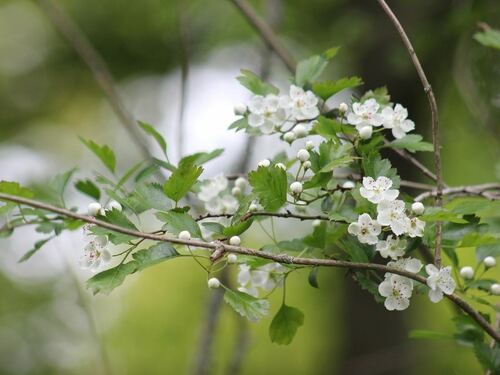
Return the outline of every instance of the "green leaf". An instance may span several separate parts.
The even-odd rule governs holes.
[[[185,162],[191,162],[196,165],[201,165],[207,163],[207,162],[216,158],[221,155],[224,151],[224,149],[220,148],[221,149],[216,149],[210,152],[200,152],[184,157]]]
[[[273,319],[269,328],[269,334],[272,342],[282,345],[289,345],[292,341],[299,327],[303,325],[304,321],[304,314],[299,309],[283,304],[278,312]]]
[[[250,228],[253,222],[253,219],[248,219],[246,220],[237,222],[223,229],[223,233],[226,237],[230,237],[239,235],[243,233]]]
[[[496,203],[484,198],[479,198],[469,197],[467,198],[458,198],[451,201],[446,204],[445,208],[452,211],[457,214],[464,215],[472,215],[481,216],[480,212],[487,209]]]
[[[141,161],[139,162],[127,170],[125,173],[120,179],[116,185],[115,190],[116,190],[122,187],[131,177],[144,163],[144,161]]]
[[[390,104],[390,96],[389,96],[387,88],[384,86],[385,87],[381,87],[374,90],[370,90],[368,91],[361,97],[360,102],[363,102],[367,100],[372,98],[376,100],[379,104],[383,105],[387,105]]]
[[[492,348],[487,344],[483,342],[477,342],[477,340],[474,344],[474,351],[476,356],[478,360],[481,364],[484,370],[491,370],[491,375],[496,375],[500,374],[500,348],[496,347]]]
[[[205,222],[201,223],[202,226],[211,232],[220,235],[222,235],[224,230],[225,229],[223,225],[217,222]]]
[[[179,166],[165,183],[163,189],[166,195],[173,200],[177,202],[186,195],[186,194],[191,188],[197,180],[197,178],[201,175],[203,168],[195,165],[195,163],[191,160],[182,159],[179,164]]]
[[[229,304],[236,312],[242,316],[247,318],[250,322],[255,322],[259,320],[268,313],[269,307],[269,302],[264,299],[259,299],[242,292],[234,290],[226,289],[224,294],[224,298],[225,302]]]
[[[99,189],[90,179],[85,179],[87,180],[80,180],[75,183],[75,188],[79,191],[98,201],[101,197],[101,193]]]
[[[487,256],[499,257],[500,255],[500,244],[485,244],[487,245],[483,245],[477,246],[476,251],[476,257],[478,261],[478,262],[482,262]]]
[[[268,83],[264,82],[256,75],[252,71],[241,69],[241,76],[237,77],[237,79],[241,84],[252,92],[256,95],[260,95],[264,96],[268,94],[279,94],[279,89],[272,85]]]
[[[319,288],[318,277],[318,275],[319,267],[316,266],[312,268],[308,276],[308,281],[311,286],[315,288]]]
[[[496,49],[500,49],[500,31],[489,27],[487,27],[484,31],[478,32],[474,34],[474,39],[483,45],[487,47],[495,48]]]
[[[161,185],[154,183],[138,183],[135,189],[133,194],[135,198],[141,202],[148,209],[154,209],[159,210],[166,211],[172,208],[172,203],[165,195],[161,186]]]
[[[161,221],[165,223],[164,228],[171,233],[176,235],[185,230],[189,231],[192,237],[202,238],[202,234],[198,224],[189,214],[183,212],[179,212],[171,210],[167,212],[157,212],[156,217]]]
[[[308,83],[312,83],[317,80],[327,66],[329,61],[336,55],[339,49],[337,46],[326,51],[322,54],[313,56],[305,60],[299,62],[296,69],[295,82],[297,85],[302,87]]]
[[[343,78],[336,81],[331,81],[317,82],[313,84],[312,88],[313,92],[324,100],[326,100],[332,96],[345,89],[357,87],[363,84],[363,82],[361,78],[354,76],[353,77]]]
[[[442,209],[438,207],[431,207],[426,210],[424,215],[420,216],[420,219],[427,222],[446,221],[460,224],[464,224],[469,223],[459,215],[453,212],[446,209]]]
[[[86,284],[88,288],[92,290],[93,294],[101,293],[108,294],[114,289],[122,284],[127,276],[137,271],[138,267],[138,263],[136,261],[132,261],[127,263],[121,264],[115,267],[99,273],[94,276],[88,280]]]
[[[453,339],[453,336],[444,333],[427,330],[411,330],[409,334],[409,338],[412,339],[422,339],[439,340],[446,339],[444,340]]]
[[[382,176],[390,178],[393,182],[393,188],[399,188],[400,179],[395,168],[394,169],[388,159],[382,159],[381,155],[377,152],[370,152],[363,160],[363,166],[365,171],[365,175],[375,178]]]
[[[116,162],[116,158],[114,152],[110,147],[106,145],[100,146],[91,140],[85,140],[84,138],[80,137],[81,142],[100,159],[103,164],[113,173],[115,172]]]
[[[60,207],[65,207],[64,194],[67,187],[72,176],[76,169],[72,169],[64,173],[59,174],[54,177],[48,181],[38,184],[34,187],[35,195],[38,200],[41,200]]]
[[[37,241],[34,246],[34,248],[25,253],[19,260],[18,263],[24,262],[25,261],[29,259],[37,252],[49,241],[53,238],[55,237],[53,236],[42,240]]]
[[[228,130],[233,130],[233,128],[236,132],[242,130],[243,130],[249,127],[248,121],[246,117],[243,117],[233,122],[228,128]]]
[[[160,147],[166,158],[167,157],[168,159],[167,152],[167,144],[164,138],[163,137],[154,127],[147,123],[140,121],[138,121],[139,126],[148,134],[152,136],[156,141]]]
[[[286,173],[282,168],[272,166],[270,167],[260,167],[256,170],[249,173],[248,176],[248,180],[253,189],[253,191],[257,196],[261,205],[267,210],[272,211],[276,211],[285,204],[287,195],[287,178]]]
[[[180,256],[173,246],[165,242],[161,242],[154,245],[147,249],[141,250],[136,252],[132,255],[133,259],[137,262],[137,270],[141,270],[177,256]]]
[[[419,151],[432,152],[434,149],[432,144],[424,141],[422,141],[422,136],[417,134],[409,134],[400,139],[393,140],[389,145],[394,148],[405,149],[412,153]]]
[[[114,210],[110,210],[106,211],[106,215],[104,216],[100,216],[99,219],[100,219],[107,222],[121,227],[136,231],[138,230],[136,226],[131,222],[123,212],[116,209],[112,209]]]
[[[28,198],[32,198],[35,194],[29,189],[22,187],[19,183],[2,180],[0,183],[0,192],[2,193]],[[0,200],[0,202],[6,203],[0,207],[0,215],[5,215],[15,208],[17,204],[9,201],[4,201]]]

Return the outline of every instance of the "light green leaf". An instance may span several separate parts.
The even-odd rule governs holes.
[[[331,60],[337,53],[339,49],[337,46],[326,51],[322,54],[313,56],[305,60],[299,62],[296,69],[295,82],[297,85],[302,87],[308,83],[312,83],[317,80],[328,64],[329,60]]]
[[[476,251],[476,257],[478,261],[478,262],[482,262],[487,256],[498,257],[500,256],[500,244],[486,244],[488,245],[483,245],[477,246]]]
[[[260,203],[266,210],[275,211],[282,207],[286,203],[287,187],[288,189],[286,173],[282,168],[272,166],[270,167],[260,167],[256,170],[249,173],[248,176],[248,180],[258,198]]]
[[[256,75],[252,71],[241,69],[241,76],[237,77],[237,79],[241,84],[252,92],[256,95],[260,95],[264,96],[268,94],[279,94],[279,89],[272,85],[268,83],[264,82]]]
[[[201,165],[206,163],[216,158],[221,155],[224,151],[224,149],[219,148],[221,149],[216,149],[210,152],[200,152],[187,156],[182,159],[186,161],[187,162],[191,162],[196,165]]]
[[[500,49],[500,30],[492,29],[494,28],[487,27],[484,31],[478,32],[474,34],[474,39],[483,45],[489,47],[497,49]]]
[[[192,237],[202,238],[202,234],[199,226],[197,222],[188,214],[183,212],[178,212],[173,210],[166,212],[157,212],[156,217],[161,221],[165,223],[164,228],[169,232],[176,235],[185,230],[189,231]]]
[[[234,290],[226,289],[224,294],[224,298],[225,302],[229,304],[236,312],[242,316],[247,318],[250,322],[255,322],[259,320],[264,316],[268,314],[269,306],[269,302],[264,299],[259,299],[242,292]]]
[[[360,99],[360,102],[363,102],[369,99],[375,99],[379,104],[384,105],[388,105],[390,102],[390,96],[389,96],[387,88],[385,86],[376,89],[367,91]]]
[[[28,198],[32,198],[35,194],[29,189],[21,186],[19,183],[2,180],[0,183],[0,192],[6,194]],[[11,211],[12,209],[16,207],[16,204],[9,201],[4,201],[0,200],[0,202],[6,203],[2,206],[0,206],[0,215],[4,215]]]
[[[173,246],[165,242],[161,242],[154,245],[147,249],[142,250],[135,252],[132,256],[137,263],[137,270],[141,270],[177,256],[180,256]]]
[[[182,159],[179,164],[179,166],[165,183],[163,189],[166,195],[173,200],[177,202],[186,195],[186,194],[191,188],[197,180],[197,178],[201,175],[203,168],[195,165],[195,163],[191,160]]]
[[[388,159],[382,159],[381,155],[377,152],[372,152],[364,157],[363,162],[363,167],[365,171],[365,175],[375,178],[375,179],[381,176],[389,177],[393,182],[393,188],[398,188],[400,183],[400,179],[395,168],[394,169]]]
[[[136,261],[132,261],[127,263],[121,264],[115,267],[99,273],[94,276],[88,280],[86,284],[88,288],[92,290],[93,294],[101,293],[108,294],[114,289],[122,284],[127,276],[137,271],[138,267],[138,263]]]
[[[303,325],[304,321],[304,314],[299,309],[283,304],[278,312],[273,319],[269,328],[269,334],[272,342],[282,345],[289,345],[292,341],[299,327]]]
[[[165,140],[161,134],[151,125],[147,123],[140,121],[138,121],[139,125],[143,130],[154,138],[160,147],[166,158],[167,157],[168,159],[167,152],[167,144]]]
[[[431,207],[426,210],[425,214],[419,217],[422,220],[426,222],[446,221],[460,224],[464,224],[469,223],[459,215],[453,212],[446,209],[442,209],[438,207]]]
[[[246,117],[243,117],[233,122],[228,128],[228,130],[233,130],[233,129],[237,132],[245,129],[249,127],[248,121]]]
[[[154,183],[138,183],[133,194],[135,198],[139,201],[148,209],[155,209],[159,210],[166,211],[172,208],[171,202],[165,195],[161,186],[161,185]]]
[[[80,180],[75,183],[75,188],[79,191],[98,201],[100,199],[101,193],[99,189],[90,179],[85,179],[87,180]]]
[[[226,237],[230,237],[239,235],[243,233],[247,230],[249,229],[253,222],[253,219],[248,219],[246,220],[237,222],[223,229],[223,233]]]
[[[84,138],[80,137],[81,142],[100,159],[103,164],[113,173],[115,172],[116,162],[116,158],[114,152],[110,147],[106,145],[100,146],[91,140],[85,140]]]
[[[400,139],[393,140],[390,144],[391,147],[401,149],[405,149],[412,153],[419,151],[432,152],[434,149],[432,144],[424,141],[422,141],[422,136],[417,134],[409,134],[404,137]]]
[[[363,84],[363,82],[360,77],[352,76],[354,77],[343,78],[336,81],[329,81],[317,82],[313,84],[312,88],[313,92],[324,100],[326,100],[332,96],[345,89],[357,87]]]

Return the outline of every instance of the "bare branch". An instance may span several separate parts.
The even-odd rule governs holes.
[[[396,274],[410,278],[423,284],[426,284],[426,278],[410,272],[381,264],[353,262],[334,259],[318,259],[312,258],[294,257],[287,254],[278,254],[270,253],[255,249],[231,245],[222,243],[223,246],[226,252],[252,256],[271,260],[277,263],[310,266],[317,266],[334,267],[359,270],[371,270]],[[221,243],[205,242],[198,240],[184,240],[174,237],[150,233],[146,233],[121,227],[95,218],[77,213],[69,210],[33,200],[3,193],[0,193],[0,200],[8,201],[60,214],[64,216],[102,227],[116,232],[147,240],[166,242],[176,244],[208,249],[212,251],[220,247]],[[452,301],[471,317],[494,339],[500,343],[500,334],[486,321],[484,317],[459,296],[455,294],[445,296]]]
[[[442,196],[451,195],[473,195],[482,196],[491,200],[500,200],[500,183],[485,183],[485,184],[451,187],[445,188],[441,193]],[[422,201],[427,198],[432,197],[436,197],[438,194],[437,188],[433,190],[422,193],[415,198],[415,201]]]

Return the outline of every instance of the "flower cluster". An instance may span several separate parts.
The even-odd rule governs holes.
[[[109,251],[105,248],[108,242],[107,238],[104,236],[91,236],[92,239],[87,244],[84,248],[84,255],[80,259],[79,263],[81,268],[86,270],[90,270],[93,272],[99,271],[101,267],[107,264],[111,259],[111,255]]]
[[[373,127],[383,126],[383,128],[391,130],[394,137],[397,139],[403,138],[409,132],[415,129],[415,125],[413,121],[408,118],[408,111],[401,104],[397,104],[393,107],[390,105],[383,107],[374,99],[370,98],[361,103],[359,102],[353,103],[351,109],[346,116],[348,123],[355,126],[362,138],[367,139],[371,138],[373,131]]]
[[[211,179],[205,181],[201,185],[197,197],[204,203],[204,207],[207,212],[214,215],[225,214],[231,214],[235,212],[238,206],[238,201],[228,190],[229,183],[226,177],[222,175],[219,175]],[[239,183],[239,190],[233,192],[240,194],[243,187],[244,189],[243,183]]]
[[[253,269],[247,264],[240,264],[237,279],[240,286],[239,286],[238,290],[258,298],[259,292],[259,288],[266,292],[270,292],[276,287],[281,285],[284,277],[285,268],[280,263],[269,263]]]
[[[318,98],[310,91],[306,91],[298,86],[292,85],[289,90],[289,94],[280,96],[271,94],[265,96],[257,95],[253,96],[248,105],[248,123],[252,128],[256,128],[265,134],[269,134],[287,124],[295,125],[300,121],[314,120],[319,114],[318,103]],[[288,141],[307,135],[307,130],[303,125],[297,124],[294,131],[287,135]],[[235,113],[242,114],[246,113],[240,110]]]

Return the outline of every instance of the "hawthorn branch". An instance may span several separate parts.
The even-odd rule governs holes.
[[[404,29],[396,16],[384,0],[377,0],[380,5],[395,27],[403,42],[408,52],[419,77],[423,86],[424,91],[427,96],[431,113],[432,133],[432,140],[434,148],[434,159],[436,180],[436,203],[438,207],[442,207],[442,193],[444,186],[442,175],[440,147],[438,109],[434,93],[414,49]],[[435,264],[439,269],[441,263],[442,222],[436,222],[436,228],[435,251]]]
[[[441,193],[442,196],[451,195],[473,195],[482,196],[491,200],[500,200],[500,183],[484,183],[486,184],[470,185],[464,186],[450,187],[443,189]],[[415,197],[415,201],[422,201],[427,198],[431,197],[435,197],[438,195],[438,191],[439,190],[435,189],[430,191],[424,192],[419,195]]]
[[[340,268],[360,270],[372,270],[387,273],[391,273],[407,277],[425,285],[426,283],[426,278],[422,276],[403,270],[380,264],[355,262],[333,259],[322,259],[298,257],[294,257],[287,254],[277,254],[264,252],[260,250],[244,247],[231,245],[222,243],[206,242],[198,240],[185,240],[170,236],[143,232],[126,228],[69,210],[26,198],[0,193],[0,200],[8,201],[52,212],[117,232],[145,240],[149,240],[189,246],[207,249],[211,251],[217,250],[223,245],[225,252],[257,257],[266,259],[283,264],[310,266],[336,267]],[[488,323],[484,317],[457,294],[444,295],[462,309],[465,313],[472,317],[496,342],[500,343],[500,334]]]
[[[332,220],[328,217],[323,215],[309,215],[295,214],[288,210],[283,213],[277,213],[262,211],[248,212],[241,217],[239,221],[245,221],[253,217],[260,216],[274,217],[283,218],[292,218],[297,219],[301,221],[312,220],[319,220],[330,221],[334,222],[336,220]],[[194,220],[199,221],[204,220],[208,218],[231,218],[235,215],[229,214],[211,214],[207,214],[201,215]]]

